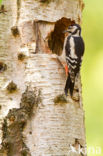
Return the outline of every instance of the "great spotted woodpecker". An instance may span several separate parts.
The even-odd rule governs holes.
[[[68,34],[68,35],[66,39],[64,47],[65,49],[65,53],[67,65],[69,70],[68,71],[68,75],[65,86],[65,94],[67,97],[68,91],[69,89],[71,97],[73,94],[74,87],[75,81],[75,79],[77,75],[80,71],[80,67],[82,62],[82,58],[84,53],[84,42],[81,36],[81,28],[78,24],[74,24],[70,26],[69,25],[68,30],[64,31],[69,33]]]

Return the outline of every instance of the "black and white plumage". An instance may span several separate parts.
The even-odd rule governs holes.
[[[69,26],[68,30],[64,32],[69,32],[68,36],[66,40],[65,48],[66,60],[69,71],[65,87],[65,94],[67,97],[68,91],[69,89],[70,93],[70,94],[72,97],[74,88],[75,80],[75,79],[80,70],[80,68],[82,61],[82,57],[84,53],[84,42],[81,36],[81,28],[78,24],[74,24],[70,26]]]

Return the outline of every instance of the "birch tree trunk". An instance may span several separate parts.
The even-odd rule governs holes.
[[[85,138],[84,115],[81,94],[81,86],[80,77],[76,81],[75,90],[73,100],[69,95],[65,99],[64,93],[64,89],[66,78],[64,69],[62,65],[54,55],[59,57],[62,53],[65,36],[62,32],[72,23],[81,23],[81,13],[84,5],[82,0],[12,0],[3,0],[0,16],[0,141],[1,145],[0,156],[80,156],[87,155],[82,152],[85,150]]]

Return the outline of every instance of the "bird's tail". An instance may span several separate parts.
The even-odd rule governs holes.
[[[68,76],[65,87],[64,92],[65,90],[65,93],[66,97],[68,93],[68,89],[70,92],[71,97],[73,95],[74,85],[75,81],[72,82],[71,77],[70,79],[70,74],[68,74]]]

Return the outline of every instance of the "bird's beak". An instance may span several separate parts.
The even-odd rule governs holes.
[[[63,31],[62,33],[66,33],[67,32],[71,33],[72,26],[68,26],[70,27],[68,29]]]
[[[65,33],[69,31],[68,30],[65,30],[61,33]]]

